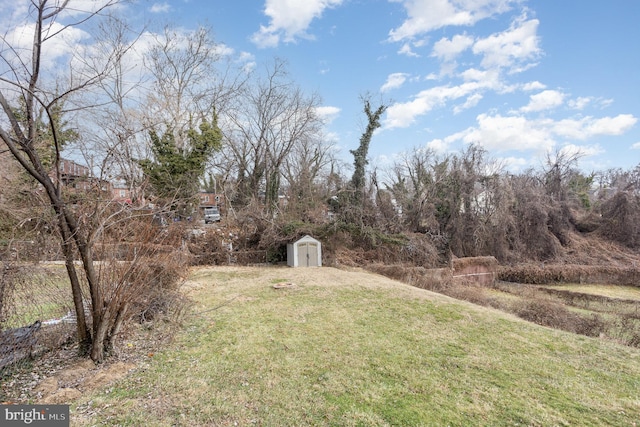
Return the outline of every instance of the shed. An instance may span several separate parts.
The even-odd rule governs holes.
[[[293,267],[318,267],[322,265],[321,242],[306,234],[305,236],[294,242],[287,245],[287,265]]]

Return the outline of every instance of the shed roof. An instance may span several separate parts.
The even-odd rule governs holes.
[[[304,235],[304,236],[300,238],[293,241],[292,243],[296,243],[304,241],[312,241],[320,243],[320,241],[316,239],[309,235]]]

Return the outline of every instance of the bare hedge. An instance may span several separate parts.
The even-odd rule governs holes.
[[[593,266],[556,264],[552,265],[537,266],[533,265],[509,266],[503,266],[498,269],[498,280],[528,284],[573,283],[614,284],[632,286],[640,286],[640,268],[636,267]]]

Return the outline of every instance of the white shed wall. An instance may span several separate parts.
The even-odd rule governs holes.
[[[292,267],[311,266],[322,266],[322,255],[321,242],[307,235],[295,242],[287,245],[287,265]],[[305,252],[304,256],[300,256],[301,246]],[[313,259],[306,260],[310,253]]]

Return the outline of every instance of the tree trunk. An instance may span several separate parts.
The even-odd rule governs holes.
[[[122,307],[118,310],[117,314],[110,331],[105,342],[105,352],[111,354],[115,351],[115,338],[119,333],[125,318],[126,313],[128,309],[129,304],[125,302]]]
[[[63,238],[62,247],[65,257],[65,265],[71,284],[74,305],[77,321],[77,333],[79,345],[79,350],[80,354],[87,354],[91,344],[91,335],[90,335],[86,320],[84,306],[80,284],[74,264],[73,249],[67,238]]]
[[[90,358],[97,363],[101,363],[106,355],[105,346],[108,340],[107,335],[109,331],[109,321],[111,317],[111,314],[109,310],[105,310],[101,316],[99,321],[94,320],[94,332]]]

